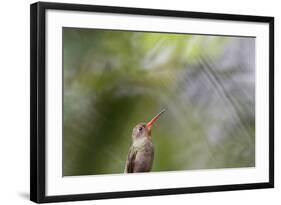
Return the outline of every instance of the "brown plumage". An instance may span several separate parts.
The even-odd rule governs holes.
[[[154,148],[151,139],[151,130],[152,126],[157,120],[160,116],[165,110],[163,110],[150,121],[147,123],[141,123],[137,124],[133,130],[132,136],[132,140],[133,142],[129,150],[129,152],[128,157],[126,161],[124,173],[148,172],[151,170],[153,162],[154,156]]]

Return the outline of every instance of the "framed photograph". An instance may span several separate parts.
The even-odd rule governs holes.
[[[35,202],[54,202],[191,193],[266,188],[274,187],[274,17],[225,14],[88,5],[39,2],[31,5],[31,108],[30,199]]]

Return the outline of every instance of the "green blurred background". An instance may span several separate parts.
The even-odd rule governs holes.
[[[122,173],[131,143],[131,135],[133,127],[140,122],[146,122],[165,107],[167,110],[153,127],[152,134],[153,143],[155,148],[155,156],[152,171],[169,171],[199,169],[248,167],[255,166],[255,39],[248,37],[235,37],[139,32],[70,28],[63,28],[64,94],[63,176]]]

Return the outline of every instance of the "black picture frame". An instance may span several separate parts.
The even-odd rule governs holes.
[[[106,199],[113,198],[134,197],[160,195],[179,194],[220,191],[241,190],[249,189],[274,188],[274,18],[272,17],[210,13],[150,9],[102,6],[74,4],[38,2],[30,6],[30,200],[39,203],[83,200]],[[46,132],[45,122],[46,112],[46,85],[45,76],[46,72],[45,63],[45,42],[46,32],[45,28],[46,22],[46,9],[93,12],[110,13],[116,13],[136,15],[164,16],[173,17],[203,19],[208,19],[237,21],[260,22],[269,24],[269,109],[269,181],[261,183],[237,184],[214,186],[179,188],[133,191],[82,194],[51,196],[46,196],[46,172],[46,156],[45,152],[46,140],[45,136]]]

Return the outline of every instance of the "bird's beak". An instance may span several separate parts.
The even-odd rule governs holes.
[[[152,127],[152,126],[157,120],[160,116],[162,114],[167,110],[165,109],[163,110],[159,113],[147,123],[145,127],[150,131]]]

